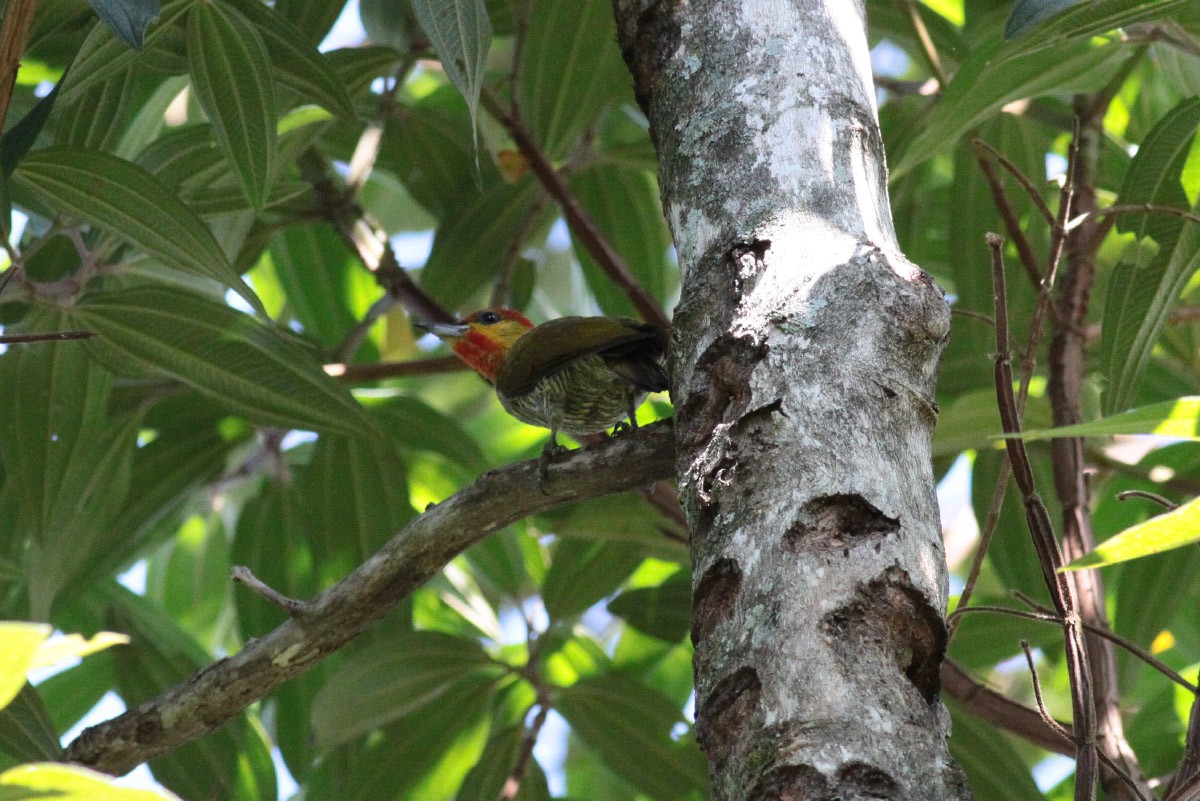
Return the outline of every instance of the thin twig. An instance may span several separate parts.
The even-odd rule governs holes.
[[[333,357],[336,362],[347,362],[354,354],[362,344],[375,322],[382,317],[396,305],[398,298],[386,292],[372,304],[364,315],[362,320],[356,323],[343,337],[334,350]]]
[[[89,339],[97,335],[93,331],[63,331],[59,332],[0,335],[0,344],[7,345],[48,341],[81,340]]]
[[[967,712],[1005,731],[1012,733],[1045,750],[1072,757],[1075,752],[1070,725],[1057,721],[1053,727],[1047,726],[1038,712],[1008,698],[976,681],[960,666],[952,660],[947,659],[942,664],[940,675],[943,693],[959,701]]]
[[[1155,493],[1141,490],[1127,490],[1117,493],[1116,498],[1122,502],[1131,498],[1140,498],[1150,500],[1161,505],[1170,511],[1179,508],[1179,505],[1168,499]]]
[[[324,157],[313,148],[302,153],[297,162],[302,176],[312,187],[319,211],[335,228],[363,265],[372,272],[378,284],[387,292],[414,318],[434,322],[452,322],[455,318],[417,285],[399,264],[385,232],[372,221],[361,206],[336,186]]]
[[[1006,444],[1014,477],[1023,496],[1027,522],[1045,583],[1054,601],[1056,610],[1063,623],[1065,651],[1070,682],[1074,723],[1073,736],[1077,747],[1075,800],[1094,801],[1099,760],[1096,744],[1096,712],[1092,696],[1091,677],[1081,624],[1072,588],[1058,572],[1063,562],[1047,511],[1038,494],[1024,442],[1019,439],[1008,439]],[[1009,332],[1003,256],[1003,239],[995,234],[988,234],[988,244],[991,251],[996,327],[995,385],[1003,430],[1007,434],[1021,434],[1021,423],[1014,394],[1011,361],[1006,348]],[[1057,257],[1051,259],[1047,282],[1052,281],[1057,268]]]
[[[1133,642],[1108,630],[1085,622],[1083,626],[1085,630],[1109,640],[1127,651],[1171,680],[1193,693],[1197,693],[1200,689],[1178,673]],[[1000,606],[983,605],[957,609],[949,616],[955,620],[967,613],[986,613],[999,614],[1053,624],[1062,625],[1063,620],[1050,610],[1034,602],[1022,593],[1015,591],[1013,596],[1017,596],[1036,610],[1032,612]]]
[[[528,239],[543,217],[545,210],[545,199],[540,194],[530,205],[508,245],[501,264],[493,289],[490,306],[511,306],[510,290],[512,276]]]
[[[1147,481],[1183,495],[1190,496],[1200,495],[1200,481],[1187,476],[1173,475],[1168,478],[1151,478],[1152,468],[1146,468],[1139,464],[1130,464],[1113,458],[1099,448],[1089,447],[1086,451],[1089,463]]]
[[[984,140],[976,138],[971,143],[978,149],[982,149],[994,159],[1020,184],[1043,218],[1050,226],[1054,226],[1055,218],[1045,201],[1030,179],[1010,160],[1003,154]]]
[[[977,162],[983,174],[1005,227],[1005,231],[1016,247],[1020,260],[1032,284],[1036,288],[1042,284],[1042,277],[1036,254],[1007,195],[986,154],[996,152],[989,148],[982,152],[977,152]],[[977,139],[973,141],[977,150],[984,150],[979,147],[981,140]]]
[[[1042,693],[1040,682],[1029,643],[1025,640],[1020,640],[1020,646],[1026,658],[1031,678],[1036,707],[1046,725],[1052,728],[1057,728],[1060,734],[1068,735],[1067,730],[1061,726],[1047,711]]]
[[[371,381],[389,378],[430,375],[462,371],[469,368],[457,357],[450,356],[399,362],[383,362],[372,364],[355,365],[343,363],[333,363],[324,365],[325,372],[332,377],[348,382]]]
[[[1200,321],[1200,306],[1187,306],[1176,309],[1169,313],[1167,320],[1167,325],[1193,324]],[[1085,339],[1088,344],[1092,344],[1100,339],[1102,335],[1102,322],[1088,325],[1085,331]]]
[[[937,80],[940,87],[944,88],[947,84],[947,77],[932,39],[916,4],[913,0],[899,0],[900,5],[907,14],[914,33],[917,38],[920,52],[933,77]]]
[[[481,98],[483,107],[505,127],[545,191],[559,204],[569,229],[594,259],[603,272],[625,293],[644,320],[669,329],[670,322],[658,303],[639,282],[588,213],[570,191],[562,177],[554,168],[526,128],[520,118],[504,109],[494,94],[485,89]]]
[[[534,747],[547,718],[551,705],[548,697],[544,697],[539,687],[537,704],[538,710],[526,732],[513,767],[506,779],[499,797],[499,801],[512,801],[519,792],[533,754]]]
[[[1143,204],[1123,204],[1110,206],[1080,214],[1067,223],[1067,230],[1071,231],[1089,219],[1116,215],[1135,214],[1162,214],[1179,218],[1194,223],[1200,223],[1200,216],[1189,211],[1172,207],[1147,203]]]
[[[308,606],[305,602],[285,596],[272,588],[256,577],[248,567],[236,565],[231,568],[231,578],[240,583],[266,600],[284,611],[291,617],[302,617]]]

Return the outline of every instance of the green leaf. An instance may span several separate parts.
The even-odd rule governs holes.
[[[54,761],[60,758],[63,750],[53,723],[39,693],[31,684],[26,683],[8,706],[0,708],[0,750],[19,761]]]
[[[88,89],[79,101],[59,111],[55,116],[56,143],[92,150],[112,151],[117,143],[132,114],[133,107],[142,99],[136,70],[126,70]]]
[[[1062,569],[1069,570],[1114,564],[1200,542],[1200,497],[1173,510],[1130,528],[1102,543],[1094,550],[1073,561]]]
[[[90,32],[73,60],[68,74],[63,76],[61,101],[65,103],[73,103],[80,99],[84,90],[96,83],[107,79],[131,65],[138,57],[138,53],[117,38],[105,25],[95,25]],[[152,23],[146,31],[143,40],[143,46],[148,49],[167,34],[197,0],[170,0],[163,5],[156,22]]]
[[[381,426],[397,447],[404,451],[415,450],[432,452],[440,454],[473,472],[479,472],[487,466],[487,460],[475,439],[466,432],[458,420],[440,412],[415,397],[407,396],[395,396],[368,406],[370,413],[380,420]]]
[[[1200,262],[1200,225],[1162,214],[1137,214],[1118,221],[1118,230],[1135,233],[1144,248],[1131,262],[1123,262],[1114,269],[1106,294],[1101,347],[1102,366],[1109,385],[1103,400],[1105,412],[1119,411],[1128,406],[1147,365],[1171,307]],[[1118,202],[1122,204],[1166,206],[1188,210],[1194,207],[1197,177],[1184,171],[1200,151],[1200,139],[1195,135],[1200,121],[1200,97],[1185,100],[1162,118],[1142,143],[1128,169]]]
[[[5,442],[4,457],[7,474],[20,501],[20,519],[33,540],[24,555],[33,616],[44,620],[55,598],[65,589],[73,586],[78,575],[102,555],[101,539],[110,521],[122,506],[127,489],[128,469],[135,445],[136,421],[133,417],[114,421],[107,412],[112,376],[91,358],[82,343],[60,342],[17,348],[0,357],[0,381],[14,389],[0,397],[0,441]],[[37,330],[62,330],[67,322],[61,314],[41,315],[33,326]]]
[[[570,152],[585,129],[596,121],[605,108],[623,92],[628,92],[630,80],[616,44],[616,36],[611,3],[601,0],[564,3],[553,0],[534,0],[528,10],[528,27],[518,96],[523,120],[551,159],[563,158]]]
[[[350,791],[326,797],[340,801],[376,801],[382,797],[422,799],[452,799],[465,776],[477,761],[487,741],[490,715],[489,704],[494,693],[494,682],[469,679],[451,688],[440,702],[422,707],[393,725],[387,735],[371,744],[350,780]]]
[[[691,619],[691,599],[692,591],[690,575],[682,570],[673,574],[658,586],[632,589],[624,591],[607,604],[610,612],[625,619],[628,624],[647,634],[668,642],[678,642],[689,630]]]
[[[369,40],[376,43],[386,45],[402,52],[410,50],[413,33],[417,29],[418,25],[410,5],[400,4],[400,6],[388,0],[359,0],[359,15]]]
[[[465,99],[471,116],[472,128],[477,128],[477,115],[487,58],[492,36],[491,23],[483,0],[410,0],[417,19],[437,54],[447,76]]]
[[[525,228],[523,224],[535,198],[535,186],[527,179],[516,185],[498,182],[486,187],[480,192],[471,187],[462,192],[437,229],[431,253],[421,273],[421,285],[447,308],[457,309],[499,272],[518,232]]]
[[[259,728],[251,724],[250,719],[240,719],[149,762],[156,779],[186,798],[224,797],[249,801],[275,801],[277,793],[269,749]],[[113,628],[129,633],[133,644],[114,652],[118,664],[117,677],[122,697],[130,707],[148,700],[188,678],[212,659],[161,608],[121,588],[111,585],[100,592],[96,600],[107,612]]]
[[[545,576],[542,591],[543,600],[551,619],[560,620],[583,612],[615,591],[629,576],[644,557],[644,552],[634,544],[573,539],[561,539],[554,550],[551,565]]]
[[[171,540],[148,560],[145,597],[160,605],[181,627],[202,642],[206,642],[213,632],[222,630],[220,623],[229,601],[231,560],[229,539],[220,515],[193,514],[185,520]]]
[[[966,772],[972,789],[978,798],[994,799],[998,801],[1044,801],[1044,797],[1032,779],[1030,769],[1021,758],[1008,737],[974,715],[963,712],[956,702],[947,699],[946,704],[951,713],[953,724],[949,743],[951,754]]]
[[[415,513],[410,504],[404,468],[389,441],[381,435],[363,437],[362,431],[379,431],[377,426],[369,425],[353,437],[322,435],[300,480],[307,536],[323,585],[339,580],[381,548]]]
[[[211,278],[235,290],[261,313],[261,303],[229,263],[222,249],[205,224],[156,178],[142,168],[108,153],[56,146],[27,156],[14,174],[14,180],[52,207],[100,227],[137,247],[168,266],[189,274]]]
[[[252,433],[247,426],[220,426],[216,420],[193,420],[181,427],[160,429],[154,441],[137,449],[130,470],[130,485],[138,490],[129,494],[107,530],[107,535],[99,547],[100,551],[79,580],[84,587],[125,567],[148,548],[175,534],[178,510],[188,498],[220,475],[232,450],[249,439]]]
[[[599,165],[572,177],[570,189],[614,248],[621,256],[638,282],[661,304],[671,292],[675,270],[668,260],[670,239],[660,206],[657,188],[650,173],[640,170],[630,170],[610,165]],[[573,237],[572,242],[588,283],[602,311],[608,316],[636,316],[637,312],[626,294],[601,269],[587,249]]]
[[[257,30],[237,10],[212,2],[197,2],[189,14],[187,45],[192,84],[201,107],[214,126],[223,151],[238,175],[247,197],[256,211],[261,212],[266,204],[271,183],[273,162],[275,156],[277,115],[274,80],[266,47]]]
[[[663,696],[627,676],[612,674],[582,680],[561,692],[556,707],[583,741],[599,753],[609,767],[648,796],[665,801],[687,798],[692,792],[703,792],[707,783],[707,767],[694,743],[673,741],[670,735],[672,728],[682,720],[682,714]]]
[[[1036,429],[1017,435],[1008,435],[1008,438],[1019,438],[1028,441],[1077,436],[1106,436],[1136,434],[1155,435],[1200,440],[1200,396],[1185,396],[1172,401],[1148,405],[1085,423],[1048,429]]]
[[[143,49],[144,35],[148,26],[160,13],[158,0],[89,0],[90,4],[107,28],[122,41],[135,50],[139,51]]]
[[[287,19],[296,30],[299,36],[315,48],[325,38],[345,7],[345,0],[278,0],[275,6],[276,13]]]
[[[88,357],[86,349],[74,342],[50,342],[37,345],[15,348],[0,356],[0,381],[9,389],[0,399],[0,435],[5,446],[3,450],[6,478],[17,490],[23,515],[30,521],[37,542],[44,542],[51,532],[67,526],[82,500],[81,493],[95,462],[87,457],[96,449],[108,421],[107,410],[112,376]],[[65,321],[61,314],[42,315],[32,329],[39,331],[59,330]]]
[[[956,73],[913,137],[897,152],[892,154],[891,181],[944,149],[979,123],[1012,101],[1052,93],[1094,91],[1104,86],[1120,67],[1125,52],[1113,46],[1095,46],[1088,42],[1073,43],[1055,50],[1043,50],[1007,58],[1003,42],[997,34],[978,45]]]
[[[379,292],[372,277],[360,265],[332,226],[321,223],[290,226],[272,237],[270,247],[271,261],[277,276],[287,295],[288,306],[308,335],[329,348],[334,348],[357,323],[359,318],[351,304],[361,295],[377,296]]]
[[[1021,38],[1015,51],[1022,54],[1041,48],[1063,45],[1073,39],[1096,35],[1138,22],[1163,16],[1190,3],[1190,0],[1090,0],[1083,2],[1068,0],[1017,0],[1005,28],[1005,38]]]
[[[112,654],[99,654],[83,660],[76,666],[60,672],[40,682],[37,687],[37,693],[43,700],[51,719],[46,736],[51,737],[55,746],[61,750],[59,743],[59,733],[68,731],[99,703],[104,696],[117,685]]]
[[[98,332],[99,336],[87,342],[95,354],[115,364],[129,364],[179,380],[261,424],[321,431],[338,432],[353,436],[371,434],[375,425],[345,388],[326,375],[312,355],[300,349],[269,326],[222,304],[187,292],[164,288],[140,288],[96,294],[71,309],[70,318],[80,327]]]
[[[514,726],[492,733],[484,750],[482,757],[466,776],[460,789],[456,801],[493,801],[500,797],[506,781],[511,773],[516,762],[518,753],[525,736],[525,728],[521,726]]]
[[[123,787],[116,785],[114,777],[78,766],[53,763],[34,763],[18,766],[0,774],[0,798],[4,801],[16,801],[22,798],[50,798],[56,801],[181,801],[172,793]],[[21,788],[28,791],[28,795],[14,795],[9,791]]]
[[[1110,583],[1116,595],[1116,602],[1112,607],[1113,631],[1144,648],[1150,648],[1157,634],[1178,628],[1190,611],[1187,594],[1179,592],[1179,588],[1194,586],[1200,566],[1200,548],[1181,548],[1137,560],[1122,566],[1114,583]],[[1093,488],[1094,505],[1093,520],[1097,538],[1103,541],[1113,534],[1137,524],[1162,511],[1158,504],[1143,498],[1118,499],[1120,493],[1131,489],[1172,495],[1169,489],[1153,481],[1115,474],[1111,480]],[[1192,442],[1181,442],[1151,451],[1139,463],[1139,467],[1149,472],[1171,471],[1177,476],[1192,476],[1200,469],[1200,445]],[[1131,653],[1123,649],[1117,651],[1118,672],[1122,694],[1133,692],[1144,667]]]
[[[933,441],[933,454],[934,458],[952,456],[971,449],[987,449],[995,447],[995,440],[1002,428],[994,389],[966,392],[942,410],[935,429]],[[1045,397],[1029,397],[1026,409],[1025,425],[1035,428],[1051,424],[1049,405]]]
[[[13,126],[0,137],[0,174],[5,178],[10,177],[20,161],[37,141],[56,103],[62,79],[58,84]],[[6,222],[3,227],[8,230]]]
[[[1080,2],[1080,0],[1015,0],[1004,29],[1004,39],[1013,39],[1023,34],[1040,22]]]
[[[196,213],[204,217],[213,217],[248,210],[250,205],[243,191],[238,187],[227,187],[221,186],[201,188],[181,193],[181,199]],[[287,203],[311,192],[311,186],[299,181],[274,182],[269,192],[265,207],[270,208]]]
[[[311,597],[317,588],[311,550],[306,538],[306,528],[301,506],[302,496],[292,482],[269,481],[265,485],[261,493],[244,504],[238,518],[232,553],[232,562],[249,568],[256,577],[288,597],[299,598]],[[244,637],[261,637],[288,619],[285,612],[256,593],[238,589],[234,595],[241,631]]]
[[[450,220],[449,213],[460,194],[474,188],[470,177],[472,166],[471,121],[451,87],[444,86],[413,103],[398,104],[394,113],[386,119],[378,163],[401,180],[417,202],[432,214],[443,220]]]
[[[408,634],[382,646],[350,655],[319,692],[313,703],[313,728],[319,742],[329,748],[426,708],[442,704],[444,696],[461,683],[494,682],[505,670],[492,661],[477,641],[435,632],[421,631]]]
[[[281,82],[348,122],[355,120],[357,115],[344,83],[340,80],[328,59],[318,52],[314,44],[306,43],[298,28],[302,19],[294,25],[285,14],[287,5],[280,2],[274,9],[255,0],[230,0],[230,4],[258,29]],[[306,8],[316,4],[305,2],[300,8]]]
[[[6,707],[18,694],[26,682],[26,676],[32,666],[38,650],[53,631],[47,624],[12,622],[0,622],[0,634],[6,646],[0,653],[0,708]]]

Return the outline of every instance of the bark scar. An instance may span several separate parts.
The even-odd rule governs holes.
[[[702,701],[697,719],[697,740],[708,755],[713,769],[719,771],[733,753],[739,740],[749,740],[752,736],[752,719],[758,713],[761,693],[761,683],[757,673],[752,667],[744,666],[720,680],[716,686]]]
[[[829,646],[850,674],[862,672],[874,653],[878,655],[880,644],[890,644],[892,663],[928,704],[935,704],[940,688],[939,670],[945,654],[947,635],[943,617],[915,586],[907,572],[893,565],[869,583],[859,585],[850,601],[826,614],[822,620],[821,630]]]
[[[704,640],[720,622],[728,618],[740,589],[742,572],[737,562],[729,558],[720,558],[704,571],[693,594],[692,633],[693,646]]]
[[[792,552],[817,548],[848,548],[886,538],[899,533],[900,519],[888,516],[859,494],[834,494],[815,498],[804,504],[791,527],[784,533],[783,542],[786,548]]]

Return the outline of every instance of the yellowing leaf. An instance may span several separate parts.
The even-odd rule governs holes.
[[[31,667],[48,667],[71,658],[83,657],[116,645],[129,644],[129,636],[113,632],[101,631],[88,640],[81,635],[72,634],[55,637],[41,645],[34,656]]]
[[[1063,570],[1070,570],[1114,564],[1200,542],[1200,497],[1162,515],[1150,519],[1127,529],[1101,544],[1093,551],[1068,564]]]
[[[39,648],[52,631],[49,625],[43,624],[12,622],[2,622],[0,626],[0,642],[4,642],[4,647],[0,651],[0,709],[8,705],[24,685],[26,677]]]

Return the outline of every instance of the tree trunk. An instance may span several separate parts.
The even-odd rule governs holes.
[[[937,360],[949,331],[949,310],[938,287],[899,252],[888,208],[883,148],[878,129],[861,0],[615,1],[619,38],[658,151],[663,202],[679,253],[684,293],[675,314],[672,393],[677,413],[678,473],[693,540],[695,663],[699,738],[710,760],[714,799],[966,799],[971,795],[948,753],[949,718],[938,697],[947,580],[930,459]]]

